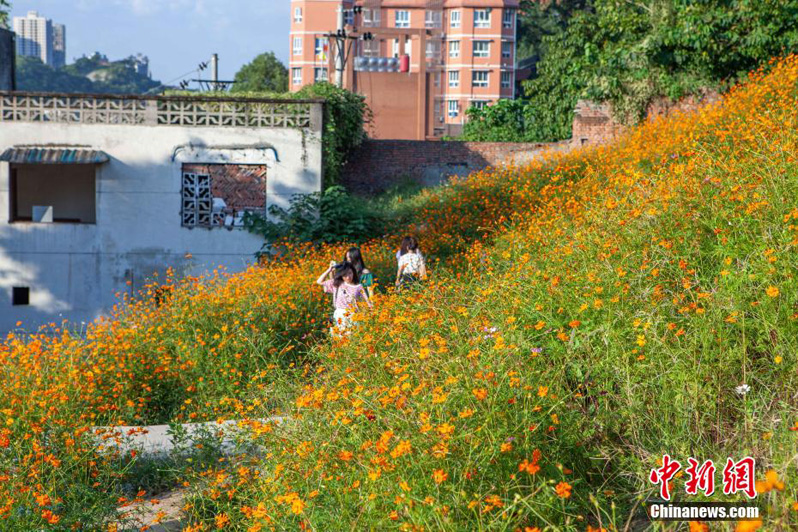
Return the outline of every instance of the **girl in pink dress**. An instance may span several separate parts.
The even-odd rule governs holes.
[[[322,286],[325,293],[333,294],[333,302],[334,312],[333,316],[334,324],[330,331],[334,336],[346,332],[352,325],[351,314],[359,309],[359,302],[365,302],[370,308],[372,305],[366,291],[360,283],[355,268],[349,263],[338,264],[331,262],[330,267],[320,275],[316,282],[318,285]],[[331,279],[326,279],[331,276]]]

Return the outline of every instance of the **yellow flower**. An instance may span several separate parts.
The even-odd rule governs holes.
[[[448,474],[441,469],[435,469],[432,476],[436,484],[440,484],[448,479]]]
[[[779,296],[780,292],[778,288],[774,286],[769,286],[766,290],[767,295],[772,298]]]

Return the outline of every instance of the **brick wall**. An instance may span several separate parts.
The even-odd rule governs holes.
[[[610,142],[625,132],[627,128],[612,118],[612,108],[610,104],[593,102],[582,100],[576,105],[572,133],[572,141],[575,146],[599,144]],[[720,94],[714,91],[705,91],[700,94],[688,96],[675,102],[665,98],[657,99],[650,104],[646,113],[649,120],[675,112],[694,112],[706,105],[717,102],[721,99]]]
[[[568,149],[568,143],[497,143],[441,141],[383,140],[368,140],[353,154],[342,172],[341,183],[351,191],[362,194],[374,194],[382,192],[403,181],[408,181],[427,186],[433,186],[443,183],[451,175],[466,175],[484,168],[510,162],[525,162],[538,156],[545,151],[553,149]]]
[[[572,139],[557,143],[493,143],[446,141],[368,140],[353,154],[342,172],[341,183],[351,191],[361,194],[378,194],[404,181],[408,181],[427,186],[440,185],[451,175],[466,175],[484,168],[512,162],[520,164],[530,161],[551,150],[566,151],[585,145],[592,145],[610,142],[625,132],[627,128],[612,118],[612,109],[609,104],[580,101],[575,109],[572,134]],[[720,94],[706,90],[702,95],[688,97],[676,102],[665,99],[656,100],[648,108],[647,115],[650,120],[676,111],[691,112],[720,99]]]

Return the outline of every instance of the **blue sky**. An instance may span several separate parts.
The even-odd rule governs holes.
[[[148,56],[153,77],[163,82],[179,83],[181,77],[216,52],[220,58],[220,79],[231,79],[240,67],[262,52],[273,50],[283,62],[288,63],[290,0],[12,0],[11,16],[24,16],[29,10],[37,10],[41,15],[66,25],[68,64],[77,57],[99,51],[114,60],[140,53]],[[192,72],[186,78],[193,78],[197,75]]]

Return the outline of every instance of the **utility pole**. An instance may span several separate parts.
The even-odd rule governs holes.
[[[219,89],[218,60],[218,54],[214,53],[211,58],[211,71],[212,91],[218,91]]]
[[[336,48],[334,61],[336,72],[335,78],[336,84],[339,88],[343,88],[344,66],[344,58],[345,50],[344,48],[346,40],[339,37],[336,40]],[[340,3],[337,9],[337,29],[336,34],[339,36],[343,35],[344,29],[344,8],[342,3]]]
[[[208,62],[203,62],[198,65],[198,72],[203,71],[209,66],[211,67],[210,80],[206,79],[192,79],[191,81],[198,83],[202,91],[225,91],[236,82],[234,81],[224,81],[219,79],[219,62],[218,53],[213,53],[210,62],[210,66]],[[188,88],[189,83],[186,79],[180,82],[180,88],[184,89]]]

